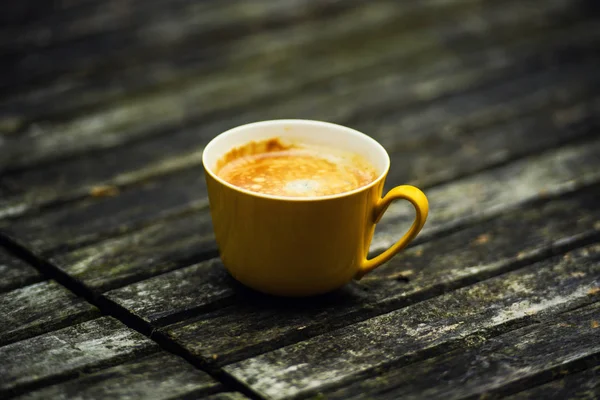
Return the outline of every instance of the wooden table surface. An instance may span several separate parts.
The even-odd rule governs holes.
[[[473,398],[550,399],[599,398],[600,392],[600,8],[596,0],[432,0],[410,1],[388,0],[202,0],[56,0],[52,2],[8,2],[0,18],[0,398],[52,399],[57,398],[232,399]],[[218,133],[242,123],[273,118],[310,118],[345,124],[371,135],[387,148],[393,161],[387,186],[409,183],[425,188],[432,209],[425,229],[410,248],[373,273],[332,294],[305,300],[276,299],[251,292],[234,283],[221,266],[212,232],[201,160],[203,146]],[[395,240],[413,218],[407,204],[394,204],[378,226],[372,249],[376,253]]]

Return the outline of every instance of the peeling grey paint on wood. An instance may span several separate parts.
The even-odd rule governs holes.
[[[33,267],[28,265],[13,255],[9,253],[4,249],[0,247],[0,275],[3,279],[0,279],[0,293],[6,292],[21,287],[43,280],[45,278]]]
[[[361,280],[332,295],[321,298],[292,301],[239,293],[230,306],[209,313],[205,313],[165,328],[165,332],[199,357],[221,364],[239,360],[345,325],[377,313],[383,313],[520,267],[596,237],[600,234],[600,211],[597,206],[600,194],[597,185],[587,190],[517,210],[492,220],[409,249]],[[145,305],[131,308],[138,316],[152,320],[151,313],[160,305],[163,313],[179,314],[202,302],[208,294],[200,293],[184,302],[170,291],[160,290],[160,281],[170,282],[173,278],[168,273],[152,280],[156,288],[151,294],[124,288],[123,296],[131,303]],[[145,304],[148,298],[159,298],[154,304]],[[199,275],[189,280],[203,282],[203,277]],[[126,303],[112,298],[126,307]]]
[[[525,325],[559,312],[575,308],[598,300],[600,281],[600,244],[595,244],[471,286],[298,343],[227,366],[225,370],[257,391],[273,398],[283,398],[317,391],[322,387],[350,382],[360,374],[392,363],[399,365],[463,346],[469,337],[486,337]]]
[[[113,367],[89,374],[81,374],[77,379],[71,380],[23,395],[18,399],[106,399],[139,398],[156,400],[182,398],[202,398],[222,389],[222,385],[204,372],[198,370],[183,360],[175,356],[164,352],[132,361]]]
[[[17,394],[26,391],[28,387],[40,387],[46,384],[50,384],[55,380],[78,376],[81,372],[118,364],[136,357],[158,351],[157,345],[142,335],[128,328],[118,321],[110,317],[104,317],[0,347],[0,363],[3,367],[0,371],[0,395]]]
[[[595,364],[594,357],[600,358],[600,328],[592,323],[600,321],[600,301],[592,305],[560,315],[548,322],[520,329],[489,339],[482,344],[455,351],[398,369],[394,368],[371,377],[365,377],[342,389],[322,395],[328,399],[360,399],[373,397],[381,400],[404,399],[442,399],[495,398],[552,379],[557,374],[567,374],[571,370]],[[579,398],[593,398],[595,383],[578,378]],[[556,397],[561,388],[556,383],[550,386],[555,388],[556,393],[548,393],[550,388],[535,391],[540,399],[557,398],[566,399],[570,391],[564,390],[561,397]]]
[[[82,322],[99,316],[99,310],[54,281],[45,281],[25,287],[0,295],[0,345],[2,345],[24,339],[64,327]]]

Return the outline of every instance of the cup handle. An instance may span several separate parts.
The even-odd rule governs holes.
[[[421,230],[425,223],[429,209],[428,201],[424,193],[419,189],[413,186],[407,185],[403,185],[392,189],[375,205],[373,213],[374,223],[377,224],[391,203],[396,200],[401,199],[409,201],[414,207],[416,212],[416,216],[412,225],[402,238],[389,248],[372,259],[365,259],[355,277],[358,281],[366,274],[389,260],[412,241]]]

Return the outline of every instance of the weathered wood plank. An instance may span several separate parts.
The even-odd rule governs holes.
[[[379,399],[447,399],[498,398],[503,394],[511,393],[538,383],[550,380],[556,374],[563,374],[600,362],[600,329],[597,325],[600,320],[600,302],[562,315],[546,323],[522,328],[488,340],[483,343],[436,357],[398,369],[393,368],[378,375],[373,379],[365,378],[332,393],[323,393],[326,399],[360,399],[372,397]],[[593,388],[579,387],[581,397],[594,398]],[[596,388],[600,376],[596,370]],[[546,399],[550,397],[541,396],[535,398]]]
[[[164,352],[137,359],[115,367],[104,369],[94,373],[82,375],[76,379],[63,382],[40,390],[29,392],[18,398],[20,399],[94,399],[139,398],[156,400],[182,398],[202,398],[222,389],[222,385],[207,374],[196,369],[192,365],[173,355]]]
[[[555,400],[594,400],[600,392],[600,366],[595,366],[581,372],[564,376],[563,378],[535,387],[528,389],[516,394],[506,397],[506,399],[515,400],[540,399]]]
[[[192,4],[173,13],[145,16],[153,7],[143,6],[132,8],[141,23],[136,24],[128,18],[127,27],[132,29],[84,38],[65,45],[56,44],[48,48],[43,44],[30,49],[20,62],[24,68],[13,68],[5,75],[12,77],[4,82],[12,85],[37,79],[36,75],[55,75],[57,70],[62,70],[66,76],[54,86],[70,88],[82,81],[94,81],[86,78],[93,74],[96,87],[105,77],[102,68],[110,60],[126,71],[131,65],[152,81],[184,76],[196,71],[222,66],[227,61],[255,66],[258,53],[263,57],[257,62],[265,69],[276,68],[283,58],[302,60],[310,51],[315,52],[323,48],[324,43],[334,40],[338,43],[338,55],[346,46],[348,36],[370,41],[385,30],[386,38],[410,30],[413,36],[431,37],[422,26],[442,25],[449,20],[468,21],[476,17],[496,21],[498,14],[507,14],[502,22],[515,24],[520,21],[521,30],[539,29],[540,19],[549,24],[564,20],[568,14],[585,15],[581,10],[568,4],[550,4],[540,9],[521,7],[519,3],[504,1],[502,8],[494,9],[498,4],[487,4],[479,0],[434,1],[429,0],[417,3],[337,1],[319,2],[292,2],[292,6],[268,3],[249,6],[242,2],[232,7],[221,7],[213,12],[203,10],[204,5]],[[24,35],[7,34],[12,46],[22,39],[49,41],[56,36],[43,26],[26,27]],[[62,58],[50,63],[30,63],[31,58],[45,59],[53,53],[61,53]],[[122,18],[127,12],[116,13],[106,6],[102,11],[94,11],[93,19],[108,11]],[[256,22],[253,17],[262,18],[274,10],[281,15],[266,16],[272,21]],[[73,25],[73,21],[66,21],[60,26],[65,33],[73,33],[73,29],[64,29],[64,25]],[[114,78],[124,75],[116,70],[109,83],[116,87]],[[147,65],[150,70],[144,74],[139,64]],[[74,24],[85,27],[79,16]],[[498,30],[491,29],[490,35],[498,34]],[[563,15],[558,19],[556,13],[560,10]],[[43,33],[33,33],[40,27]],[[535,22],[529,26],[522,21]],[[372,52],[370,58],[377,58]],[[121,6],[122,12],[128,8]],[[123,54],[124,48],[130,52]]]
[[[430,207],[432,211],[429,215],[427,224],[419,236],[420,240],[460,225],[487,218],[510,208],[515,208],[528,201],[551,194],[556,194],[572,190],[577,187],[597,181],[600,176],[600,140],[596,139],[589,142],[563,147],[557,150],[521,159],[498,168],[487,170],[471,176],[437,186],[427,191]],[[370,249],[379,249],[387,247],[396,241],[413,220],[412,210],[408,210],[405,204],[395,203],[390,206],[379,225]]]
[[[579,186],[598,180],[600,141],[569,146],[541,155],[532,156],[517,162],[486,171],[458,181],[454,184],[435,187],[427,191],[431,204],[432,213],[423,236],[437,234],[455,220],[462,222],[479,218],[487,218],[501,213],[503,209],[517,206],[547,192],[567,192]],[[212,233],[212,227],[209,214],[205,212],[196,217],[186,216],[154,225],[140,231],[73,251],[55,255],[51,259],[53,263],[67,273],[93,288],[104,291],[157,274],[195,263],[216,249]],[[392,224],[400,218],[411,218],[408,213],[400,217],[393,218],[384,232],[393,232],[399,228]],[[519,192],[506,193],[506,187],[520,188]],[[476,192],[472,198],[465,198],[464,193]],[[202,307],[204,303],[197,301],[197,306]],[[48,241],[53,238],[41,238]]]
[[[344,8],[337,0],[321,1],[286,2],[281,4],[274,4],[268,1],[258,1],[248,8],[242,1],[205,1],[198,3],[187,1],[130,1],[123,2],[118,1],[90,2],[95,4],[74,7],[54,4],[52,11],[29,23],[10,25],[0,28],[0,45],[4,52],[21,52],[84,39],[90,39],[119,32],[121,36],[136,34],[144,35],[143,31],[156,32],[161,30],[171,32],[171,37],[158,39],[173,41],[173,33],[183,37],[193,29],[193,34],[204,33],[218,34],[225,30],[230,34],[225,38],[215,35],[217,40],[227,39],[249,33],[252,26],[265,28],[275,24],[289,24],[301,20],[318,18],[321,14]],[[183,32],[173,32],[167,29],[175,20],[185,26]]]
[[[44,279],[44,278],[37,270],[6,251],[4,248],[0,247],[0,276],[3,276],[0,280],[0,293],[6,292],[14,289],[38,282]]]
[[[171,326],[164,329],[171,337],[187,346],[197,355],[210,361],[214,353],[218,355],[217,363],[228,363],[342,326],[416,302],[520,267],[598,237],[600,230],[600,211],[596,209],[600,198],[599,186],[595,186],[581,192],[526,207],[444,237],[409,249],[369,275],[357,284],[353,284],[336,294],[315,300],[287,301],[278,300],[274,306],[272,298],[240,293],[231,301],[233,305]],[[174,296],[172,290],[160,290],[161,284],[170,287],[201,287],[207,284],[203,274],[195,274],[196,268],[188,274],[185,285],[171,273],[106,293],[108,298],[126,307],[134,313],[155,325],[183,316],[186,311],[195,311],[193,307],[207,307],[208,293],[199,294],[189,290],[183,291],[183,296]]]
[[[239,40],[255,36],[267,36],[265,42],[278,41],[276,36],[269,41],[266,33],[273,30],[285,37],[287,30],[312,22],[313,27],[319,20],[319,11],[326,15],[338,11],[350,18],[348,9],[358,6],[355,0],[345,5],[338,2],[294,2],[283,5],[271,5],[266,1],[250,5],[240,1],[234,2],[228,1],[226,7],[216,7],[212,4],[188,2],[175,7],[169,3],[162,5],[166,12],[162,12],[154,7],[146,7],[145,3],[136,6],[119,3],[111,8],[103,7],[104,11],[91,10],[90,18],[100,20],[87,26],[80,16],[74,20],[64,21],[63,31],[71,35],[77,30],[88,30],[99,23],[104,32],[90,33],[63,43],[57,42],[45,44],[51,40],[53,32],[41,23],[37,28],[42,30],[41,34],[30,27],[19,28],[27,34],[23,39],[37,40],[37,45],[22,49],[4,54],[3,60],[12,60],[23,51],[41,62],[41,66],[31,65],[28,58],[18,59],[8,71],[18,84],[27,83],[36,78],[82,70],[86,73],[103,71],[111,60],[118,66],[136,65],[159,58],[166,58],[175,52],[188,52],[188,59],[193,56],[205,58],[211,55],[217,60],[222,60],[237,48]],[[110,14],[122,18],[126,29],[112,29],[102,14]],[[393,13],[393,8],[385,3],[377,3],[374,12],[383,8]],[[246,48],[243,55],[255,55],[260,49]],[[368,10],[367,6],[358,4],[359,9]],[[63,56],[52,63],[47,61]],[[291,37],[286,42],[295,43]],[[4,85],[12,83],[7,79]],[[9,36],[15,32],[5,32]],[[4,42],[9,38],[3,35]],[[231,57],[237,59],[235,52]]]
[[[365,69],[370,77],[387,75],[394,70],[419,67],[426,68],[432,64],[436,64],[450,55],[445,52],[433,51],[423,51],[422,40],[415,40],[415,36],[424,36],[412,30],[410,40],[403,39],[403,46],[395,45],[398,41],[388,33],[385,41],[371,35],[361,37],[360,46],[352,46],[351,51],[338,45],[336,53],[326,52],[316,58],[302,56],[293,62],[289,59],[294,53],[287,52],[285,57],[274,57],[268,61],[269,65],[245,65],[244,72],[247,76],[241,75],[239,70],[201,71],[205,59],[190,59],[188,52],[181,52],[155,62],[144,63],[143,67],[125,68],[111,72],[110,76],[71,77],[72,82],[66,83],[64,77],[53,89],[46,87],[28,93],[21,90],[12,101],[5,100],[5,106],[0,102],[0,114],[6,114],[6,129],[17,129],[29,121],[55,119],[58,113],[73,113],[76,109],[87,108],[98,103],[104,103],[148,86],[168,85],[167,90],[176,90],[182,82],[196,84],[202,79],[229,81],[243,89],[235,89],[236,95],[232,96],[228,109],[232,106],[231,102],[243,101],[257,89],[261,92],[260,82],[267,80],[271,83],[268,91],[269,95],[291,90],[297,95],[298,89],[310,82],[319,81],[320,86],[326,86],[328,80],[335,76],[337,87],[342,79],[365,79],[360,74],[345,78],[340,75]],[[561,43],[572,37],[580,36],[577,31],[561,32],[543,30],[514,35],[518,29],[505,29],[509,39],[524,39],[530,43],[537,43],[539,47]],[[493,49],[490,39],[502,31],[501,27],[490,27],[488,34],[475,35],[471,32],[460,39],[454,34],[452,38],[453,58],[457,58],[459,48],[464,52],[471,52],[477,48]],[[394,4],[394,8],[409,6],[401,16],[409,20],[414,20],[413,9],[418,10],[427,17],[434,15],[444,15],[442,22],[459,2],[453,1],[434,4]],[[464,21],[474,17],[471,12],[461,16]],[[429,23],[423,32],[428,36],[433,23]],[[587,28],[588,40],[594,30],[592,26]],[[435,4],[435,14],[426,11]],[[515,25],[515,19],[508,19],[508,23]],[[258,67],[256,75],[250,67]],[[383,68],[375,66],[385,61]],[[404,23],[395,26],[407,28]],[[183,61],[177,58],[185,55]],[[445,10],[445,6],[450,6],[450,10]],[[485,36],[485,43],[481,43]],[[538,37],[543,32],[542,38]]]
[[[258,392],[276,399],[308,394],[321,390],[326,386],[349,383],[362,373],[390,364],[402,365],[455,349],[475,337],[487,338],[539,320],[554,314],[598,301],[600,293],[600,244],[595,244],[533,265],[396,311],[237,363],[224,367],[226,371]]]
[[[38,252],[54,251],[60,248],[67,249],[83,244],[99,240],[104,237],[142,227],[153,220],[193,211],[206,206],[206,189],[202,168],[184,170],[176,175],[145,182],[129,191],[124,191],[116,195],[97,198],[92,197],[81,202],[67,205],[45,213],[14,221],[5,221],[0,224],[0,230],[15,238],[32,250]]]
[[[145,93],[136,99],[126,99],[108,108],[85,114],[82,118],[55,124],[33,124],[24,135],[6,135],[5,146],[10,149],[11,166],[24,165],[80,152],[87,149],[112,147],[140,137],[155,133],[158,129],[172,129],[197,118],[213,109],[231,106],[232,98],[243,98],[249,81],[238,83],[240,79],[238,70],[230,79],[218,79],[211,75],[209,81],[192,84],[186,81],[175,91],[153,95]],[[494,12],[482,10],[488,19],[498,19],[502,23],[514,24],[514,19],[518,17],[525,30],[538,29],[551,19],[547,14],[555,7],[562,11],[570,2],[563,0],[557,0],[555,5],[542,8],[521,7],[517,1],[510,16],[503,15],[504,6]],[[475,14],[473,23],[467,25],[462,17],[447,26],[449,32],[432,34],[427,23],[423,33],[427,43],[435,54],[446,53],[453,43],[440,43],[440,36],[449,41],[456,36],[473,37],[473,30],[470,26],[479,22],[482,15]],[[273,59],[283,58],[286,63],[294,64],[290,58],[291,48],[274,45],[267,50]],[[366,15],[388,18],[392,15],[401,15],[396,4],[385,7],[383,12],[367,13]],[[406,36],[408,25],[395,23],[389,24],[392,30],[400,28],[404,36],[402,41],[422,45],[413,39],[413,32]],[[314,50],[299,55],[299,60],[317,60],[313,53],[329,52],[324,49]],[[259,73],[269,70],[262,51],[259,56]],[[478,39],[485,38],[485,46],[492,40],[490,36],[497,30],[488,28]],[[376,34],[372,39],[381,42],[382,27],[378,20],[374,25]],[[261,46],[260,40],[255,44],[246,43],[231,54],[237,54],[246,49]],[[348,19],[340,18],[338,29],[346,30],[353,25]],[[259,91],[271,93],[276,85],[260,84]],[[305,65],[303,71],[324,71],[328,69]],[[250,81],[261,83],[269,79],[262,76],[251,76]],[[318,29],[320,46],[324,46],[322,42],[323,29],[330,29],[328,24]],[[354,37],[344,39],[354,49],[358,40]],[[354,16],[364,22],[365,14],[353,9]],[[511,25],[503,33],[515,36],[516,28]],[[315,42],[314,27],[309,30],[309,43]],[[535,18],[526,18],[531,13],[542,14],[540,22]],[[386,44],[394,43],[396,48],[398,42],[386,36]],[[365,39],[364,33],[359,31],[360,43]],[[381,98],[380,103],[390,103],[390,99]],[[354,100],[373,96],[352,96]],[[390,92],[387,96],[403,92],[399,90]],[[232,82],[236,85],[230,90],[226,89]],[[236,65],[232,60],[228,60],[228,65]],[[528,36],[522,32],[517,37]],[[250,97],[247,102],[257,100]]]
[[[50,258],[51,262],[95,291],[105,291],[176,269],[184,267],[217,255],[209,212],[200,212],[196,215],[186,215],[153,225],[135,232],[79,249],[55,255]]]
[[[266,70],[279,64],[280,68],[286,66],[285,58],[290,61],[300,58],[305,51],[293,50],[299,46],[311,48],[322,46],[325,41],[340,40],[356,31],[365,32],[392,19],[405,18],[403,11],[420,7],[409,4],[397,6],[386,2],[358,4],[354,2],[328,4],[343,11],[333,15],[325,24],[317,18],[303,18],[301,11],[295,13],[301,24],[297,25],[280,24],[279,29],[272,30],[267,27],[246,25],[240,20],[251,19],[247,12],[255,8],[240,3],[233,14],[220,10],[221,16],[215,20],[214,15],[194,12],[194,18],[198,20],[190,33],[186,21],[169,19],[153,24],[151,19],[140,26],[144,32],[131,32],[130,40],[137,40],[138,46],[132,43],[125,47],[129,53],[124,57],[111,58],[92,53],[85,47],[77,52],[67,48],[72,57],[87,58],[87,67],[66,82],[64,78],[52,86],[34,90],[33,97],[47,103],[49,97],[59,94],[61,98],[82,94],[84,104],[89,102],[86,92],[97,91],[103,80],[109,80],[108,85],[113,91],[121,94],[135,88],[120,81],[128,78],[142,86],[151,86],[156,83],[175,84],[181,91],[183,80],[196,86],[203,76],[218,73],[217,69],[245,62],[244,71],[257,72],[256,63]],[[36,73],[48,74],[57,67],[69,70],[83,69],[75,63],[64,60],[60,63],[44,63],[28,66]],[[227,18],[228,28],[216,34],[200,35],[194,34],[193,30],[202,30]],[[112,34],[104,39],[109,42],[119,40],[118,44],[100,50],[106,52],[122,52],[127,38]],[[110,61],[120,64],[120,70],[127,72],[124,77],[120,72],[108,74],[102,72],[102,65]],[[22,73],[23,69],[14,71],[23,78],[33,78]],[[172,42],[166,49],[156,41]],[[237,39],[239,30],[251,30]],[[315,40],[316,27],[322,35],[319,40]],[[11,106],[13,112],[19,112],[18,103]],[[41,52],[61,51],[61,47]],[[243,76],[238,68],[237,76]],[[185,36],[192,33],[192,39]],[[150,42],[152,52],[147,48]],[[238,96],[244,92],[238,89]],[[150,70],[144,73],[147,65]]]
[[[142,335],[126,327],[118,321],[109,316],[90,321],[5,346],[0,348],[0,363],[3,367],[0,371],[0,396],[13,395],[71,378],[77,377],[80,373],[121,363],[129,359],[156,352],[159,348],[156,344]]]
[[[544,104],[541,111],[536,110],[542,95],[534,90],[530,98],[517,100],[502,112],[502,103],[487,105],[459,119],[454,120],[449,116],[452,112],[450,107],[444,109],[441,104],[423,110],[423,115],[429,117],[426,123],[420,123],[418,128],[407,127],[406,131],[416,134],[420,139],[408,139],[396,140],[382,135],[389,143],[387,147],[393,163],[402,160],[403,168],[391,167],[387,182],[387,187],[408,182],[424,187],[431,186],[445,182],[500,164],[548,149],[595,133],[600,123],[597,114],[600,109],[600,98],[592,97],[585,100],[552,105],[547,109]],[[418,122],[409,117],[402,122]],[[535,135],[531,133],[544,131],[546,135]],[[383,123],[380,127],[388,129],[389,125]],[[470,107],[464,104],[463,112]],[[488,102],[482,98],[480,103],[484,104]],[[403,129],[399,123],[395,129]],[[514,115],[515,111],[525,116]]]
[[[0,180],[5,192],[0,201],[0,217],[15,216],[44,205],[89,196],[95,185],[127,186],[148,178],[186,168],[201,166],[201,149],[210,138],[235,124],[285,115],[303,115],[328,119],[335,113],[335,118],[344,120],[358,112],[365,113],[365,101],[357,103],[356,98],[369,99],[368,93],[374,90],[380,93],[384,91],[396,99],[391,103],[396,107],[411,103],[413,108],[407,113],[390,112],[383,118],[359,118],[353,126],[370,134],[393,152],[402,153],[402,157],[413,156],[419,146],[431,147],[431,134],[443,129],[449,132],[437,144],[441,146],[448,142],[441,154],[456,151],[457,143],[464,140],[476,141],[463,131],[491,125],[503,120],[546,109],[547,117],[565,107],[584,107],[578,121],[595,119],[597,104],[589,98],[598,92],[600,84],[596,75],[590,72],[597,69],[600,61],[586,63],[582,66],[566,66],[558,71],[543,66],[549,62],[528,46],[519,57],[511,55],[508,60],[498,61],[497,51],[491,51],[478,63],[471,64],[469,68],[454,66],[455,73],[446,72],[441,80],[439,72],[421,72],[420,78],[401,75],[387,76],[379,89],[371,83],[354,88],[359,92],[352,96],[342,92],[338,97],[324,91],[304,93],[294,100],[270,107],[267,111],[250,111],[225,119],[220,119],[197,129],[186,129],[131,145],[106,151],[92,157],[88,155],[37,169],[5,174]],[[547,143],[552,144],[556,139],[577,135],[559,126],[549,123],[553,132]],[[451,93],[465,91],[473,85],[480,88],[461,97],[442,98]],[[439,101],[420,110],[416,104],[441,97]],[[528,140],[521,139],[515,149],[528,149]],[[422,175],[433,170],[420,165],[415,167]],[[520,77],[516,72],[523,69],[536,71]],[[502,82],[498,86],[484,84],[489,80]],[[324,115],[314,115],[315,110],[324,110]],[[543,142],[545,137],[535,139]]]
[[[226,301],[230,303],[235,292],[232,279],[226,272],[218,257],[189,267],[184,268],[127,286],[107,293],[108,298],[141,317],[148,322],[161,323],[165,320],[171,320],[184,317],[189,312],[195,313],[209,305],[214,307],[215,303]]]
[[[88,320],[98,317],[100,313],[98,309],[72,293],[54,281],[45,281],[28,286],[0,295],[0,340],[0,346]]]

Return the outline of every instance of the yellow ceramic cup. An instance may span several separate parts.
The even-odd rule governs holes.
[[[422,191],[412,186],[397,186],[381,198],[384,182],[390,166],[389,156],[380,144],[366,135],[349,128],[325,122],[305,120],[274,120],[248,124],[231,129],[215,137],[205,148],[203,158],[211,212],[216,239],[223,263],[236,280],[254,289],[265,293],[286,296],[306,296],[324,293],[343,286],[354,278],[358,279],[391,258],[415,238],[424,225],[428,212],[428,201]],[[379,176],[369,185],[347,192],[328,196],[297,198],[256,193],[231,185],[217,176],[215,170],[218,160],[233,148],[255,141],[271,139],[278,138],[301,143],[331,147],[360,154],[376,168]],[[397,199],[408,200],[416,209],[416,218],[407,233],[396,243],[375,258],[366,259],[376,225],[391,202]]]

